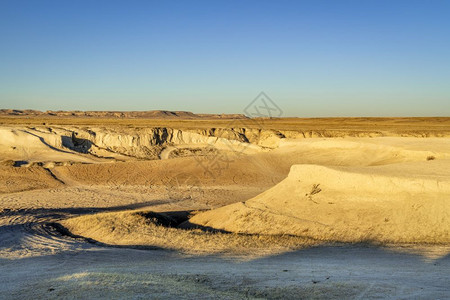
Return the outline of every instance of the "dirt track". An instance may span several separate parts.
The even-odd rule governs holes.
[[[424,261],[423,257],[411,254],[399,254],[386,249],[356,246],[322,247],[247,261],[238,258],[228,259],[212,256],[188,257],[162,250],[139,250],[95,247],[90,245],[81,247],[80,251],[16,260],[1,259],[0,291],[3,299],[30,298],[75,298],[79,299],[92,298],[177,298],[181,299],[204,298],[229,299],[256,298],[310,299],[329,298],[365,299],[372,298],[401,299],[444,299],[448,297],[448,289],[450,261],[449,256],[436,260]]]

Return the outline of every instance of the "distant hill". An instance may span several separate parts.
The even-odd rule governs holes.
[[[60,117],[76,117],[99,118],[126,118],[149,119],[224,119],[248,119],[244,114],[197,114],[185,111],[169,111],[163,110],[141,111],[66,111],[53,111],[49,110],[44,112],[36,110],[0,109],[0,116],[13,116],[36,117],[47,117],[51,116]]]

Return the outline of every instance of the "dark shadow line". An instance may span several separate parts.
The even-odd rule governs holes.
[[[49,144],[41,137],[37,135],[26,130],[21,130],[24,132],[36,137],[45,145],[51,149],[55,151],[56,151],[68,154],[74,154],[74,153],[67,151],[59,149]]]

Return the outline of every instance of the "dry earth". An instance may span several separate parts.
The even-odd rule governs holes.
[[[121,115],[115,112],[66,114],[62,112],[17,112],[4,110],[0,119],[0,289],[2,298],[149,298],[290,299],[341,298],[444,299],[450,295],[450,118],[358,118],[336,119],[245,119],[240,116],[198,116],[183,112]]]

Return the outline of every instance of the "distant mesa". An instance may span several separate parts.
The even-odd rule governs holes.
[[[197,114],[185,111],[169,111],[163,110],[141,111],[81,111],[77,110],[73,111],[64,111],[60,110],[56,111],[49,110],[44,112],[37,110],[33,110],[25,109],[27,110],[9,109],[0,109],[0,116],[15,116],[38,117],[64,117],[109,118],[156,119],[248,119],[244,114]]]

